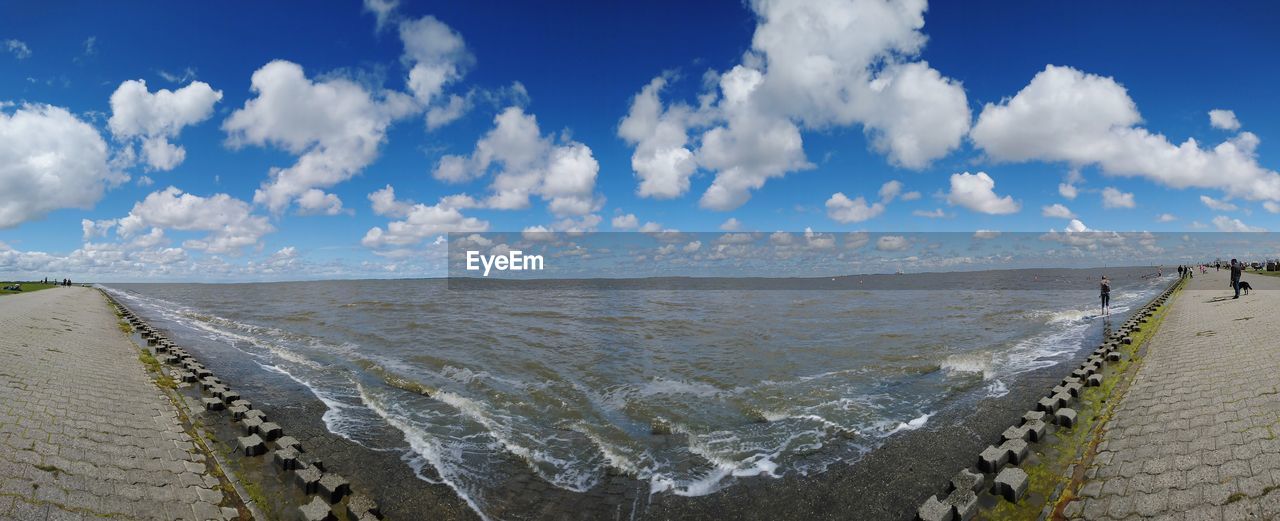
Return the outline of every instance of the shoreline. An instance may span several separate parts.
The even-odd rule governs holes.
[[[506,485],[512,505],[494,518],[529,519],[566,517],[566,512],[579,512],[582,519],[599,518],[669,518],[710,519],[730,515],[743,518],[776,518],[790,511],[802,512],[805,517],[836,519],[852,511],[884,519],[908,519],[919,501],[937,492],[953,470],[971,464],[975,454],[1034,403],[1039,394],[1060,379],[1063,369],[1088,357],[1087,345],[1101,338],[1101,324],[1088,333],[1071,355],[1052,366],[1022,373],[1003,397],[976,399],[972,405],[945,407],[921,429],[896,433],[852,464],[836,464],[821,475],[739,478],[732,485],[708,495],[689,497],[665,493],[649,495],[649,482],[610,473],[605,484],[584,494],[537,486],[539,479],[517,479]],[[271,374],[236,348],[220,345],[203,345],[193,338],[191,347],[202,354],[202,359],[236,387],[259,399],[262,408],[293,433],[332,455],[326,456],[355,484],[364,484],[390,512],[416,512],[439,509],[445,519],[473,519],[477,517],[450,487],[421,481],[397,451],[373,451],[329,431],[322,416],[327,407],[307,387],[280,375]],[[391,445],[403,444],[403,435],[392,428],[378,434]],[[590,510],[603,504],[613,510]],[[387,478],[384,469],[394,472],[394,478]],[[167,319],[156,317],[162,327]]]

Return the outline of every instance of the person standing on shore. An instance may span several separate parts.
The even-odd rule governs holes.
[[[1109,315],[1109,304],[1110,282],[1104,274],[1101,279],[1100,290],[1100,296],[1102,308],[1102,315]]]
[[[1231,286],[1234,291],[1234,295],[1233,299],[1238,299],[1240,292],[1240,281],[1242,269],[1240,264],[1234,257],[1230,262],[1230,276]]]

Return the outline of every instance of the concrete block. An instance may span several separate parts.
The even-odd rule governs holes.
[[[256,434],[259,427],[264,423],[260,418],[248,416],[243,416],[240,421],[242,429],[248,434]]]
[[[917,521],[953,521],[954,517],[953,508],[948,504],[938,501],[936,494],[928,498],[919,508],[917,512]]]
[[[1047,424],[1041,420],[1033,420],[1023,425],[1023,427],[1026,431],[1031,442],[1038,442],[1044,439],[1047,427]]]
[[[244,437],[237,438],[237,447],[245,456],[252,457],[265,454],[266,450],[266,446],[264,441],[258,435],[251,435]]]
[[[1058,408],[1066,407],[1074,398],[1068,393],[1057,393],[1050,398],[1056,400],[1058,404]]]
[[[980,453],[978,463],[978,468],[985,473],[994,473],[1008,462],[1008,451],[994,446],[990,446]]]
[[[202,366],[196,371],[197,375],[203,378],[209,377],[213,377],[213,373],[206,368]]]
[[[976,492],[982,488],[984,481],[984,475],[973,472],[967,469],[962,469],[951,479],[948,492],[959,490],[970,490]]]
[[[234,406],[238,406],[243,407],[246,409],[253,409],[252,404],[247,400],[242,399],[233,401],[228,405]]]
[[[313,466],[306,466],[295,471],[294,476],[294,480],[305,494],[313,494],[317,492],[319,482],[322,476],[322,472]]]
[[[273,452],[273,460],[276,465],[287,471],[300,468],[300,463],[298,459],[299,453],[291,448],[282,448]]]
[[[1000,449],[1006,451],[1008,461],[1014,464],[1019,464],[1025,460],[1029,453],[1029,446],[1026,441],[1018,439],[1019,440],[1008,440],[1001,444]]]
[[[1102,375],[1096,374],[1089,376],[1087,383],[1090,386],[1098,386],[1102,385],[1103,380]]]
[[[381,513],[374,501],[366,496],[358,493],[354,493],[349,496],[346,507],[349,519],[358,519],[366,515],[376,518],[380,517]]]
[[[275,440],[277,447],[284,448],[291,448],[299,452],[305,452],[300,443],[297,439],[291,436],[283,436]]]
[[[194,373],[188,371],[181,373],[180,378],[182,382],[193,383],[197,382],[198,379]]]
[[[1082,383],[1082,379],[1071,376],[1067,376],[1060,383],[1065,386],[1074,383]]]
[[[241,399],[240,394],[235,391],[229,390],[222,393],[220,397],[225,403],[230,404]]]
[[[1004,497],[1008,501],[1014,503],[1020,500],[1027,490],[1029,483],[1028,475],[1022,469],[1015,467],[1006,467],[996,476],[991,493]]]
[[[264,412],[260,410],[256,409],[251,409],[244,414],[244,418],[256,418],[262,421],[266,421],[266,416]]]
[[[273,422],[264,422],[257,426],[258,434],[270,441],[280,437],[283,433],[281,426]]]
[[[298,508],[298,513],[297,518],[301,521],[336,521],[337,517],[333,513],[329,505],[324,501],[318,497],[312,499],[312,501]]]
[[[1003,442],[1012,439],[1028,439],[1029,434],[1024,426],[1010,427],[1001,433],[1001,442]]]
[[[336,473],[325,473],[319,481],[318,488],[319,494],[331,503],[337,503],[350,493],[350,482]]]
[[[1040,399],[1037,403],[1037,410],[1052,413],[1056,411],[1059,407],[1058,402],[1056,399],[1050,397],[1046,397]]]
[[[224,404],[219,400],[212,398],[203,398],[202,402],[206,410],[215,411],[224,409]]]
[[[970,490],[956,490],[945,499],[945,503],[949,504],[952,508],[956,521],[969,521],[977,514],[979,506],[976,493]]]
[[[1055,414],[1055,419],[1057,424],[1062,427],[1071,428],[1077,423],[1077,413],[1074,409],[1068,408],[1061,408]]]
[[[1074,397],[1078,398],[1082,392],[1083,386],[1080,382],[1073,382],[1064,386],[1068,392],[1070,394]]]
[[[1112,352],[1107,355],[1107,360],[1111,362],[1116,362],[1120,361],[1122,357],[1119,352]]]
[[[1132,344],[1132,338],[1128,336],[1126,336],[1122,338],[1122,343],[1128,345]]]
[[[226,409],[231,413],[233,421],[238,421],[243,418],[248,409],[241,406],[233,406]]]

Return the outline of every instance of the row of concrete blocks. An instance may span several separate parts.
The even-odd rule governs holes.
[[[299,441],[291,436],[285,436],[280,425],[267,420],[265,413],[256,409],[237,392],[230,389],[186,351],[175,345],[162,334],[108,295],[122,315],[137,329],[150,346],[154,346],[160,361],[173,366],[183,382],[192,383],[211,396],[202,398],[203,407],[209,411],[225,410],[231,414],[232,421],[239,424],[245,435],[237,439],[237,450],[249,458],[266,455],[268,441],[276,446],[272,454],[275,464],[285,471],[293,472],[295,482],[305,494],[317,496],[297,509],[297,518],[308,521],[337,520],[332,507],[346,498],[347,519],[355,521],[370,521],[382,518],[375,502],[361,494],[353,494],[348,481],[339,474],[325,471],[323,462],[318,458],[308,456]]]
[[[1141,331],[1142,325],[1148,322],[1157,307],[1166,302],[1176,288],[1176,283],[1137,311],[1124,325],[1093,352],[1089,358],[1051,390],[1048,396],[1038,401],[1036,409],[1023,415],[1018,425],[1010,427],[1002,432],[1000,445],[988,446],[979,456],[977,465],[982,474],[963,468],[948,484],[946,495],[940,500],[937,495],[930,496],[917,510],[917,519],[921,521],[966,521],[974,517],[978,510],[977,494],[985,484],[985,474],[995,474],[990,491],[1010,502],[1017,502],[1024,496],[1029,485],[1029,478],[1025,471],[1013,465],[1020,464],[1030,453],[1028,442],[1038,442],[1044,439],[1047,429],[1047,421],[1055,423],[1061,428],[1071,428],[1077,423],[1077,411],[1066,406],[1080,396],[1085,386],[1100,386],[1103,380],[1100,370],[1104,362],[1114,362],[1123,359],[1118,346],[1132,344],[1131,332]]]

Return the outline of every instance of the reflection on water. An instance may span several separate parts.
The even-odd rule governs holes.
[[[834,463],[852,461],[896,431],[919,428],[957,396],[1001,395],[1022,373],[1057,363],[1079,350],[1083,339],[1096,331],[1097,270],[1045,270],[1035,276],[1060,282],[1046,291],[955,290],[829,291],[644,290],[612,291],[606,288],[549,288],[539,291],[448,291],[440,280],[354,281],[210,285],[178,284],[114,285],[108,288],[140,312],[249,354],[262,367],[301,382],[329,407],[323,419],[329,430],[370,447],[378,442],[364,437],[369,424],[398,429],[408,446],[404,459],[426,479],[446,482],[482,514],[499,508],[496,490],[520,466],[562,490],[585,491],[600,483],[609,468],[649,482],[652,490],[691,495],[711,493],[743,476],[820,473]],[[1116,313],[1151,296],[1161,283],[1148,277],[1150,268],[1109,269]],[[967,278],[1006,276],[997,272],[953,274]]]

